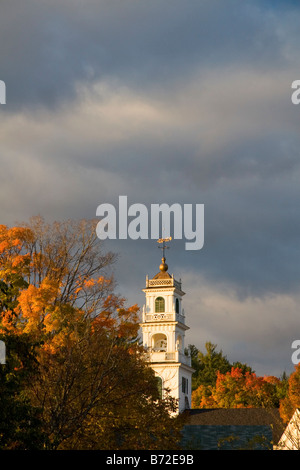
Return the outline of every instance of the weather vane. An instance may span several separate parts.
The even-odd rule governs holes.
[[[172,237],[167,237],[169,238],[161,238],[156,241],[161,244],[162,244],[162,246],[158,246],[158,248],[162,249],[163,254],[163,258],[165,258],[165,249],[169,249],[169,248],[166,244],[166,242],[168,242],[172,240]]]

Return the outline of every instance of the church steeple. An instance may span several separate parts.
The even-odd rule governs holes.
[[[159,267],[159,271],[152,279],[146,278],[146,286],[144,290],[146,297],[146,303],[143,309],[143,321],[141,325],[143,336],[143,344],[145,348],[148,362],[155,372],[155,374],[161,382],[162,389],[170,389],[170,394],[178,400],[178,412],[191,407],[191,379],[193,371],[191,364],[191,357],[185,353],[185,348],[184,343],[185,337],[185,333],[189,328],[185,323],[185,315],[182,306],[182,298],[185,294],[182,290],[180,281],[175,280],[174,276],[169,274],[165,256],[166,242],[171,239],[161,239],[157,242],[162,243],[163,256]]]

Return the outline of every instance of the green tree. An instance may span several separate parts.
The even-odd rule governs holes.
[[[0,364],[0,450],[34,450],[43,449],[46,437],[42,429],[42,413],[40,408],[33,405],[30,399],[30,394],[26,392],[27,384],[31,376],[35,374],[36,361],[35,354],[35,348],[33,343],[28,335],[7,335],[1,334],[0,339],[5,342],[6,348],[6,359],[5,364]]]
[[[206,342],[205,346],[206,352],[199,351],[194,345],[190,346],[192,362],[192,366],[195,370],[192,380],[192,389],[195,390],[201,385],[208,386],[214,386],[217,379],[217,373],[219,372],[224,374],[231,371],[232,367],[238,367],[244,371],[251,372],[251,368],[245,364],[238,363],[238,362],[231,364],[225,355],[224,357],[222,350],[217,351],[217,345],[213,344],[210,342]]]

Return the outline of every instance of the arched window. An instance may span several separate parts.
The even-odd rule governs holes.
[[[167,337],[166,335],[161,333],[158,333],[154,335],[152,339],[152,346],[155,352],[156,351],[167,351]]]
[[[157,297],[155,300],[155,313],[160,313],[165,312],[165,302],[163,297]]]
[[[179,300],[180,299],[176,298],[175,303],[175,309],[176,313],[180,314],[179,313]]]

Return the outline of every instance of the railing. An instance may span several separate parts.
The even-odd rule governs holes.
[[[181,289],[181,282],[175,280],[172,274],[172,277],[168,279],[150,279],[146,278],[146,288],[151,287],[155,287],[172,286],[177,287],[180,291]]]
[[[154,313],[148,314],[143,311],[143,322],[164,321],[177,321],[184,324],[185,322],[185,316],[178,313]]]
[[[183,354],[182,352],[178,351],[169,352],[165,351],[156,351],[153,349],[148,349],[145,354],[147,362],[171,362],[182,363],[186,365],[191,366],[191,356],[189,355]]]

